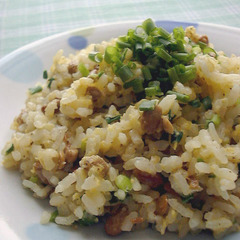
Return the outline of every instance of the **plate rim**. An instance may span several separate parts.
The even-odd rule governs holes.
[[[1,58],[0,59],[0,67],[10,61],[13,56],[17,55],[22,52],[41,45],[56,38],[57,38],[72,34],[72,33],[77,32],[88,30],[95,28],[107,27],[132,23],[130,24],[136,23],[136,24],[141,22],[145,20],[136,19],[134,20],[118,21],[109,23],[105,23],[76,28],[65,31],[48,36],[26,44],[14,50]],[[240,28],[221,24],[218,24],[206,22],[184,21],[179,20],[153,19],[156,23],[156,21],[161,22],[182,23],[190,25],[193,24],[197,24],[198,26],[207,27],[212,27],[219,30],[221,29],[222,30],[240,33]],[[75,51],[77,50],[72,50]]]

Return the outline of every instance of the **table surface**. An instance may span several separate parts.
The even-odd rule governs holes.
[[[240,0],[147,0],[52,0],[0,0],[0,58],[20,47],[36,40],[58,33],[76,28],[84,27],[98,24],[109,23],[120,21],[145,19],[150,17],[156,19],[174,20],[196,22],[205,22],[221,24],[238,27],[240,27]]]

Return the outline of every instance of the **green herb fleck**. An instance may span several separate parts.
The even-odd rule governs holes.
[[[171,136],[171,143],[175,142],[179,143],[181,140],[183,136],[183,132],[179,131],[179,132],[175,130],[173,134]]]
[[[154,110],[156,102],[157,101],[152,100],[148,101],[150,100],[146,100],[142,102],[139,107],[139,110],[144,111],[150,111]]]
[[[43,74],[43,78],[46,79],[48,78],[48,75],[47,70],[44,70]]]
[[[58,210],[56,210],[53,212],[52,213],[49,221],[51,222],[55,222],[55,220],[58,215]]]
[[[201,105],[201,103],[199,99],[195,99],[195,100],[189,102],[189,106],[190,105],[195,108],[199,108]]]
[[[132,189],[132,184],[130,178],[127,177],[127,176],[120,174],[120,176],[119,174],[115,180],[115,182],[118,188],[126,192],[131,191]]]
[[[14,152],[14,145],[13,144],[6,150],[5,155],[6,155],[10,154],[13,150]]]
[[[98,73],[98,77],[100,78],[104,73],[104,71],[102,71]]]
[[[89,75],[89,71],[83,63],[80,63],[78,67],[79,71],[80,71],[83,77],[87,77]]]
[[[194,198],[193,194],[191,194],[189,195],[180,197],[182,198],[182,202],[184,203],[188,203],[190,200],[194,199]]]
[[[171,122],[175,119],[176,115],[175,113],[172,117],[171,112],[171,108],[168,113],[169,122],[170,120]]]
[[[29,91],[32,96],[34,94],[42,91],[42,87],[41,86],[37,86],[33,88],[29,88]]]
[[[207,176],[210,178],[216,178],[216,175],[212,173]]]
[[[201,158],[197,158],[197,162],[203,162],[205,161]]]
[[[98,218],[95,216],[90,214],[85,211],[84,211],[82,219],[79,220],[78,223],[83,226],[89,226],[94,224],[98,222]]]
[[[29,180],[34,183],[38,183],[38,179],[39,180],[37,176],[31,176]]]
[[[202,101],[203,105],[206,111],[207,110],[208,110],[212,108],[212,101],[210,97],[208,96],[202,99]]]
[[[120,120],[121,116],[122,115],[118,115],[114,117],[106,117],[105,119],[108,124],[109,124],[116,121]]]
[[[52,88],[51,87],[52,82],[56,79],[53,78],[49,78],[51,79],[48,79],[49,84],[48,82],[48,88]]]

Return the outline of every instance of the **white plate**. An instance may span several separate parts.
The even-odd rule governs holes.
[[[33,43],[19,49],[8,55],[0,60],[0,110],[1,114],[0,123],[0,148],[2,149],[5,142],[10,139],[11,133],[9,129],[14,117],[20,113],[21,108],[23,108],[27,89],[32,86],[38,81],[42,81],[42,73],[44,69],[49,69],[51,65],[53,57],[58,49],[64,49],[65,56],[92,43],[98,43],[105,40],[125,34],[129,28],[133,28],[142,22],[139,21],[135,22],[124,22],[98,26],[82,29],[78,29],[49,37]],[[30,192],[22,188],[19,172],[5,170],[1,165],[0,170],[0,240],[69,240],[92,239],[112,239],[105,234],[102,224],[89,227],[81,227],[78,229],[60,227],[54,224],[44,225],[40,225],[40,218],[43,210],[50,210],[47,200],[39,200],[32,197]],[[202,23],[191,23],[168,21],[156,21],[157,25],[165,28],[170,31],[177,26],[183,26],[194,25],[197,29],[198,33],[208,35],[210,42],[214,43],[217,50],[223,50],[228,55],[234,53],[240,56],[240,29],[224,26]],[[158,232],[148,229],[147,230],[137,231],[133,233],[125,233],[113,239],[164,239],[173,240],[178,239],[177,234],[168,234],[163,237]],[[214,239],[211,235],[205,233],[194,237],[190,235],[184,239]],[[236,233],[223,238],[227,240],[235,240],[240,239],[240,233]]]

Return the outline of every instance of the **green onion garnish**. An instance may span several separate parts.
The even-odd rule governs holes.
[[[195,99],[191,101],[190,100],[189,105],[190,105],[195,108],[199,108],[201,105],[201,103],[199,99]]]
[[[172,117],[171,112],[171,108],[168,113],[168,117],[169,121],[171,121],[172,122],[176,116],[176,115],[175,113]]]
[[[197,162],[203,162],[205,161],[201,158],[197,158]]]
[[[58,210],[56,210],[53,212],[52,213],[49,221],[51,222],[55,222],[55,220],[58,215]]]
[[[185,33],[183,27],[179,26],[181,27],[177,27],[173,29],[173,35],[175,39],[183,42],[184,41]]]
[[[48,78],[48,75],[47,70],[44,70],[43,73],[43,78],[46,79]]]
[[[167,51],[160,47],[156,49],[156,52],[159,57],[167,62],[170,62],[172,60],[172,56],[170,54],[169,55]]]
[[[125,42],[119,41],[117,41],[116,44],[117,47],[120,48],[130,48],[131,46],[131,44]]]
[[[181,102],[185,103],[189,102],[189,98],[191,98],[187,95],[172,91],[167,91],[167,95],[176,95],[177,100]]]
[[[121,59],[119,58],[121,57],[119,52],[117,48],[112,46],[108,46],[105,50],[104,58],[105,62],[107,62],[109,64],[113,63],[117,61],[117,59]]]
[[[104,73],[104,71],[102,71],[98,73],[98,78],[100,78]]]
[[[29,91],[31,95],[35,94],[42,91],[42,87],[41,86],[37,86],[33,88],[29,88]]]
[[[81,225],[85,226],[89,226],[94,224],[98,222],[98,218],[95,216],[90,214],[85,211],[84,211],[82,219],[78,220],[78,223]]]
[[[212,108],[212,101],[210,97],[208,96],[202,99],[202,101],[203,105],[206,111],[207,110]]]
[[[141,68],[144,78],[144,79],[148,81],[152,79],[152,76],[150,71],[148,67],[147,66],[143,66],[142,69]]]
[[[89,75],[89,71],[85,66],[83,63],[80,63],[78,66],[78,68],[81,73],[83,77],[87,77]]]
[[[29,180],[34,183],[37,183],[39,179],[38,178],[37,176],[31,176]]]
[[[56,79],[53,78],[52,78],[48,79],[49,84],[48,82],[48,88],[51,88],[52,82]]]
[[[159,27],[159,32],[161,36],[165,39],[169,39],[170,37],[170,33],[168,31],[161,27]]]
[[[132,189],[132,185],[131,180],[126,176],[121,174],[117,176],[115,180],[115,182],[118,188],[126,192],[131,191]]]
[[[124,83],[125,82],[132,78],[133,76],[133,74],[129,67],[127,65],[123,65],[116,73],[121,79]]]
[[[179,131],[181,132],[179,132],[175,130],[173,134],[171,136],[171,143],[175,142],[179,143],[181,140],[183,136],[183,132]]]
[[[12,143],[11,146],[6,150],[5,155],[7,155],[11,153],[13,150],[14,152],[14,145]]]
[[[191,200],[195,198],[194,197],[193,194],[192,194],[185,196],[181,196],[182,200],[183,203],[187,203]]]
[[[154,110],[156,103],[156,101],[152,100],[145,100],[140,104],[139,109],[139,110],[144,111],[150,111]]]
[[[97,52],[91,52],[91,54],[90,52],[88,56],[89,58],[89,59],[97,63],[100,63],[103,59],[103,57],[101,53]]]
[[[212,173],[211,172],[208,176],[208,178],[216,178],[216,175]]]
[[[146,19],[142,24],[143,28],[147,34],[150,34],[152,30],[156,28],[156,26],[154,22],[153,23],[152,19],[148,18],[150,19]]]
[[[173,66],[171,69],[170,67],[167,71],[168,75],[170,79],[173,84],[178,81],[179,81],[179,78],[175,68]]]
[[[211,123],[212,122],[217,128],[221,122],[221,118],[220,117],[218,114],[214,114],[211,119],[206,120],[206,128],[208,128],[209,123]]]
[[[143,80],[139,78],[135,78],[137,79],[134,79],[128,82],[124,83],[124,85],[123,85],[125,89],[132,87],[134,92],[137,93],[139,93],[143,91],[144,90],[143,85]]]
[[[116,121],[120,120],[121,116],[122,115],[118,115],[114,117],[106,117],[105,119],[108,124],[109,124]]]

